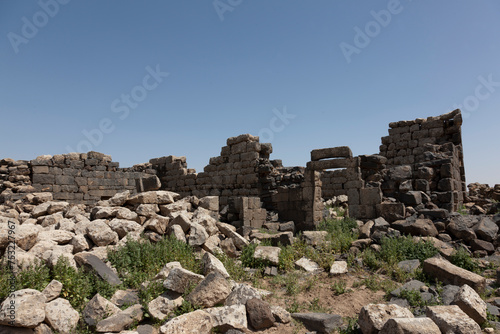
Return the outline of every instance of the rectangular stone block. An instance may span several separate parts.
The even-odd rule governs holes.
[[[322,159],[341,158],[352,158],[352,152],[350,148],[346,146],[340,146],[342,147],[337,147],[320,149],[316,149],[311,151],[311,160],[313,161],[317,161]]]
[[[364,188],[360,189],[360,204],[363,205],[372,205],[380,204],[382,200],[382,193],[380,189],[378,188],[373,187],[371,188]]]
[[[32,166],[33,174],[48,174],[49,172],[49,167],[47,166]]]
[[[307,169],[311,169],[316,171],[321,170],[336,168],[347,168],[352,166],[352,160],[350,159],[333,159],[329,160],[311,161],[307,163]]]
[[[54,184],[55,182],[55,176],[50,174],[33,174],[33,183],[36,184]]]

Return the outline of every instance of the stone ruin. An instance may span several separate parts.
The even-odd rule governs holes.
[[[354,156],[348,146],[312,150],[310,162],[304,167],[284,167],[281,160],[271,160],[272,146],[268,143],[260,143],[258,137],[247,134],[229,138],[220,155],[212,158],[201,173],[188,168],[185,157],[165,156],[128,168],[122,168],[107,155],[95,152],[40,156],[30,161],[6,159],[0,160],[0,203],[21,199],[29,193],[52,192],[54,200],[62,200],[75,204],[93,204],[128,189],[133,193],[157,189],[173,191],[183,196],[218,196],[222,219],[236,226],[261,227],[273,212],[281,221],[293,220],[298,229],[308,229],[323,218],[325,200],[342,195],[347,195],[349,216],[359,219],[369,219],[381,216],[392,222],[417,212],[438,218],[448,211],[456,211],[465,202],[466,186],[461,137],[462,116],[459,109],[440,116],[389,123],[389,136],[382,137],[379,154]]]

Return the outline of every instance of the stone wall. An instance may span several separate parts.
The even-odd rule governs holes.
[[[225,216],[230,221],[236,221],[245,226],[261,226],[265,218],[265,209],[279,212],[280,219],[293,220],[298,224],[311,225],[322,218],[323,210],[321,198],[327,199],[339,195],[347,195],[350,215],[357,218],[368,219],[380,214],[380,208],[396,207],[398,216],[406,209],[391,202],[398,201],[417,210],[436,206],[455,211],[464,200],[465,189],[465,176],[461,138],[462,119],[459,109],[450,113],[436,117],[390,123],[389,135],[382,138],[379,155],[364,155],[353,157],[350,149],[346,146],[313,150],[306,167],[283,167],[281,160],[270,160],[272,146],[268,143],[260,143],[258,137],[247,134],[229,138],[219,156],[211,158],[208,164],[200,174],[188,167],[185,157],[166,156],[152,159],[146,163],[123,169],[107,155],[95,152],[45,156],[29,161],[0,160],[0,201],[19,199],[27,193],[44,191],[53,192],[54,199],[77,203],[91,204],[125,190],[133,192],[160,189],[173,191],[185,196],[218,196],[219,210],[227,208]]]
[[[31,161],[16,161],[9,159],[0,160],[0,183],[1,201],[18,199],[31,192],[52,192],[54,200],[63,200],[72,203],[92,204],[100,200],[112,197],[115,193],[128,190],[135,194],[137,188],[141,186],[141,180],[146,179],[155,174],[155,170],[144,168],[143,164],[130,168],[121,169],[118,162],[113,162],[110,156],[95,152],[82,153],[72,153],[52,156],[48,155],[41,156]]]
[[[434,203],[441,207],[451,211],[456,210],[463,202],[466,189],[461,132],[462,117],[459,109],[447,114],[435,117],[421,118],[410,121],[403,121],[390,123],[389,136],[382,137],[382,143],[379,154],[387,158],[387,167],[389,171],[389,178],[382,186],[384,195],[395,198],[405,203],[413,205],[412,196],[407,196],[408,192],[421,191],[429,195]],[[404,172],[398,166],[407,166]]]

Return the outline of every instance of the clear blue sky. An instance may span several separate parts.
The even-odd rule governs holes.
[[[378,153],[381,137],[387,135],[388,122],[438,115],[450,111],[459,104],[467,114],[462,128],[467,182],[500,183],[499,127],[500,123],[500,1],[438,1],[308,1],[286,0],[151,1],[41,0],[41,1],[0,1],[0,72],[1,158],[30,159],[43,154],[58,154],[87,148],[109,154],[124,167],[166,155],[186,155],[189,166],[201,171],[211,157],[219,155],[226,138],[243,133],[260,134],[274,145],[273,159],[282,159],[285,165],[306,165],[312,149],[348,145],[355,155]],[[285,112],[295,118],[278,119]],[[83,135],[86,130],[94,144]]]

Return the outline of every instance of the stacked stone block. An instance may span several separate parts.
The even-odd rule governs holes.
[[[222,147],[220,156],[211,158],[209,164],[205,167],[203,172],[198,173],[193,169],[187,169],[186,157],[179,157],[169,156],[150,160],[151,165],[157,170],[163,189],[177,192],[184,196],[193,195],[200,197],[207,196],[220,196],[220,205],[227,205],[229,197],[237,197],[260,196],[258,167],[261,159],[268,159],[272,149],[271,144],[259,143],[259,137],[246,134],[235,137],[228,138],[226,146]]]
[[[87,204],[90,204],[100,200],[109,198],[118,192],[129,190],[134,193],[136,189],[136,180],[149,174],[155,174],[155,170],[146,170],[143,172],[137,172],[132,169],[119,169],[119,164],[112,161],[111,156],[94,151],[86,153],[72,153],[60,155],[48,156],[43,156],[31,161],[32,175],[32,185],[36,191],[45,191],[52,192],[54,200],[62,200]]]
[[[422,191],[429,195],[434,203],[440,207],[450,210],[456,210],[463,202],[466,189],[461,136],[462,115],[458,109],[447,114],[435,117],[390,123],[389,136],[383,137],[379,153],[387,158],[387,165],[389,169],[404,165],[411,169],[410,174],[406,179],[397,181],[389,175],[383,187],[384,195],[393,197],[404,202],[414,202],[407,192],[416,191]],[[405,203],[414,205],[416,203]]]
[[[2,159],[0,162],[0,203],[6,200],[11,199],[16,200],[24,196],[24,193],[33,191],[31,184],[31,170],[29,165],[29,161],[8,159]]]
[[[118,162],[113,162],[110,156],[93,151],[86,153],[72,153],[52,156],[48,155],[40,156],[30,161],[14,161],[10,159],[3,159],[0,167],[1,189],[1,201],[20,199],[30,192],[52,192],[54,200],[62,200],[77,204],[92,204],[100,200],[109,198],[118,192],[130,190],[133,194],[136,190],[137,182],[154,175],[155,171],[142,166],[120,169]]]

